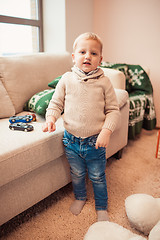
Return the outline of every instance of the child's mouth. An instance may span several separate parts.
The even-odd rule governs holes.
[[[85,62],[82,64],[87,65],[91,65],[91,63],[89,62]]]

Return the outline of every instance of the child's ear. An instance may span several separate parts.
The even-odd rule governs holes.
[[[72,60],[74,64],[75,62],[75,56],[73,52],[72,54]]]
[[[102,55],[100,58],[99,66],[100,66],[103,59]]]

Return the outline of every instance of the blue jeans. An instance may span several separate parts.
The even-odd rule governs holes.
[[[76,200],[86,200],[87,196],[86,191],[86,174],[88,171],[88,176],[92,183],[94,191],[95,202],[95,206],[96,210],[107,210],[107,202],[108,198],[105,172],[106,166],[106,149],[101,147],[96,150],[95,145],[98,135],[95,135],[84,139],[82,138],[78,138],[71,134],[65,130],[63,140],[64,145],[67,158],[70,165],[70,169],[71,173],[73,189]]]

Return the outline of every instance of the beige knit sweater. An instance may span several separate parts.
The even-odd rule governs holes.
[[[99,68],[97,72],[92,74],[87,74],[83,73],[73,66],[72,72],[68,72],[64,74],[58,84],[57,84],[55,92],[50,102],[47,110],[46,115],[47,116],[53,115],[57,120],[60,116],[62,111],[64,110],[63,118],[64,122],[64,126],[66,130],[75,136],[85,138],[99,133],[102,128],[107,128],[113,132],[116,128],[117,124],[120,120],[120,116],[119,109],[114,89],[109,79],[104,75],[103,70]]]

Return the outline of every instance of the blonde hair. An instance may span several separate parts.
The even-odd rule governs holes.
[[[84,33],[78,36],[75,40],[73,46],[73,50],[74,52],[76,48],[79,40],[84,39],[89,40],[93,40],[97,41],[100,45],[100,50],[102,54],[102,50],[103,46],[102,42],[100,38],[97,34],[91,32],[87,32],[85,33]]]

